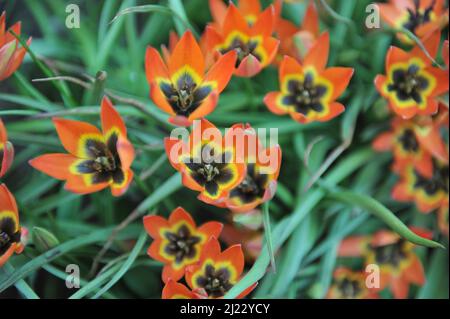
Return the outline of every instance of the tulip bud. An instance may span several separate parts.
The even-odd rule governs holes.
[[[45,229],[40,227],[33,227],[32,238],[34,244],[36,248],[39,252],[44,252],[49,250],[53,248],[58,245],[59,245],[59,240],[51,233]]]

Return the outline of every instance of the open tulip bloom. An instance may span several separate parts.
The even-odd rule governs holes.
[[[204,289],[208,297],[213,299],[222,297],[240,280],[244,267],[244,255],[240,245],[235,245],[228,248],[222,252],[218,240],[212,237],[204,247],[202,254],[198,263],[188,267],[186,271],[186,281],[192,290]],[[237,298],[243,298],[255,288],[257,284],[253,284],[242,292]]]
[[[193,190],[200,192],[199,199],[207,203],[218,205],[224,201],[228,196],[230,191],[236,187],[245,178],[246,170],[246,166],[243,159],[237,158],[236,145],[227,145],[226,141],[233,140],[225,136],[223,138],[221,133],[215,126],[205,119],[203,119],[194,123],[192,132],[187,142],[179,139],[170,137],[165,139],[165,149],[170,162],[175,169],[181,173],[183,185]],[[227,135],[235,134],[232,129],[227,132]]]
[[[274,30],[275,16],[275,10],[272,5],[260,15],[254,24],[250,26],[245,18],[235,5],[230,3],[222,23],[218,24],[208,25],[202,39],[206,51],[216,59],[230,52],[236,52],[237,58],[235,75],[242,77],[251,77],[255,75],[271,63],[275,56],[280,42],[271,36]]]
[[[134,148],[127,138],[127,132],[124,122],[107,97],[104,97],[101,104],[101,113],[102,131],[89,123],[57,118],[53,119],[58,135],[64,147],[70,154],[48,154],[40,156],[30,161],[31,166],[54,178],[66,181],[65,188],[74,193],[84,194],[96,192],[110,186],[113,196],[119,196],[125,193],[133,178],[133,171],[129,168],[134,159]]]
[[[420,212],[428,213],[442,206],[447,201],[449,194],[449,168],[448,164],[441,163],[436,160],[433,163],[433,170],[431,175],[429,176],[424,175],[417,171],[412,164],[405,166],[400,174],[400,179],[393,189],[392,194],[393,199],[403,202],[415,202]]]
[[[279,72],[279,79],[281,91],[268,93],[264,98],[264,102],[270,111],[278,115],[288,114],[295,120],[301,123],[308,123],[316,121],[324,122],[332,119],[342,113],[346,109],[343,105],[335,101],[345,90],[353,74],[353,68],[334,67],[326,68],[328,58],[329,46],[329,37],[328,33],[323,33],[319,38],[315,44],[310,50],[302,63],[286,55],[280,65]]]
[[[1,119],[0,120],[0,178],[4,176],[11,165],[13,161],[14,157],[14,149],[12,143],[8,142],[7,132],[5,127]]]
[[[390,107],[397,115],[405,119],[409,119],[417,115],[430,115],[435,114],[438,110],[438,102],[437,97],[448,91],[449,87],[448,76],[448,72],[432,65],[432,61],[428,58],[420,47],[417,44],[410,52],[406,52],[399,48],[391,46],[386,56],[386,75],[378,75],[375,79],[375,84],[378,91],[383,97],[387,99]],[[436,56],[439,46],[440,32],[436,32],[423,41],[425,47],[432,57]]]
[[[410,284],[415,284],[421,286],[425,283],[425,276],[422,263],[413,250],[417,246],[403,239],[396,233],[389,231],[382,230],[377,232],[372,236],[355,236],[349,237],[343,240],[339,248],[339,256],[344,257],[364,257],[366,265],[375,264],[379,266],[380,270],[380,278],[378,290],[382,290],[389,286],[396,299],[402,299],[407,298]],[[422,229],[411,227],[411,230],[421,237],[427,238],[431,238],[431,232]]]
[[[154,240],[148,250],[148,254],[154,259],[164,263],[162,278],[165,283],[168,283],[170,279],[176,281],[180,280],[184,276],[186,267],[199,261],[203,249],[208,240],[212,237],[218,237],[222,230],[223,224],[216,222],[209,222],[197,227],[191,216],[182,208],[178,206],[171,214],[168,220],[158,216],[152,215],[144,217],[144,227],[149,234]]]
[[[16,22],[10,29],[6,30],[6,12],[3,12],[0,17],[0,81],[4,80],[12,75],[18,68],[21,64],[26,53],[26,48],[22,47],[19,48],[19,41],[8,31],[12,31],[18,36],[20,36],[21,30],[21,22]],[[27,41],[27,46],[31,45],[31,36]]]
[[[433,32],[439,31],[443,27],[448,24],[448,9],[445,11],[445,0],[389,0],[388,3],[378,3],[377,5],[379,8],[382,19],[393,28],[399,29],[403,28],[408,30],[420,38],[425,37]],[[410,38],[403,34],[399,34],[398,37],[401,41],[407,44],[413,44],[413,42]]]
[[[273,146],[269,149],[264,148],[255,131],[249,124],[236,124],[230,129],[238,132],[243,135],[242,140],[245,143],[237,144],[237,151],[243,150],[246,167],[246,175],[242,182],[230,191],[228,198],[223,202],[223,206],[234,212],[239,213],[249,212],[259,205],[273,198],[275,194],[277,186],[277,181],[281,164],[281,148],[277,145]],[[249,145],[256,146],[251,148]]]
[[[403,120],[397,117],[392,120],[392,130],[380,134],[373,142],[373,148],[377,151],[392,151],[394,158],[394,163],[393,167],[394,171],[399,172],[407,165],[411,163],[413,164],[415,169],[425,175],[428,176],[432,175],[433,165],[431,153],[420,143],[416,135],[416,132],[419,128],[419,124],[411,120]],[[432,142],[436,146],[441,145],[443,142],[439,139]]]
[[[329,290],[327,294],[327,299],[378,299],[378,293],[372,289],[367,287],[366,282],[367,274],[362,271],[354,271],[350,269],[344,267],[340,267],[335,270],[333,275],[334,281]]]
[[[3,266],[13,253],[19,254],[24,250],[24,246],[21,240],[22,234],[22,230],[19,223],[19,214],[17,205],[15,199],[8,189],[3,183],[0,186],[0,268]]]
[[[147,79],[150,86],[150,95],[154,103],[162,110],[170,115],[170,122],[179,126],[190,126],[193,120],[202,118],[212,112],[216,106],[219,95],[227,85],[234,71],[234,66],[236,62],[236,52],[230,52],[220,57],[215,64],[211,66],[205,74],[206,67],[204,57],[200,47],[190,31],[187,31],[175,46],[166,64],[156,49],[151,47],[147,48],[145,60],[145,66]]]

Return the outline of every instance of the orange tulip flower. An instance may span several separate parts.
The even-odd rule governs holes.
[[[277,187],[277,181],[281,164],[281,149],[278,144],[268,149],[264,148],[255,131],[249,124],[235,124],[231,129],[243,134],[241,138],[244,143],[241,145],[237,145],[237,149],[243,149],[244,156],[244,160],[246,164],[246,175],[242,182],[230,191],[228,198],[223,202],[223,206],[236,213],[243,213],[251,211],[259,205],[272,199],[275,194]],[[269,156],[273,156],[274,162],[269,161]],[[249,147],[250,142],[254,147]]]
[[[392,151],[394,158],[393,170],[398,173],[407,165],[412,163],[415,169],[424,175],[428,176],[432,175],[433,165],[431,153],[420,143],[416,133],[420,128],[419,124],[411,120],[403,120],[397,117],[392,120],[391,125],[392,129],[390,131],[381,133],[380,135],[376,137],[372,144],[373,148],[377,151]],[[432,142],[435,145],[439,145],[443,143],[440,139]]]
[[[6,23],[6,12],[3,12],[0,17],[0,81],[4,80],[12,75],[18,68],[21,64],[26,53],[26,49],[23,47],[19,48],[19,41],[8,31],[12,30],[15,34],[20,35],[21,31],[21,22],[17,22],[9,29],[5,33]],[[27,41],[28,47],[31,43],[31,36]]]
[[[414,202],[419,210],[424,213],[428,213],[444,205],[449,195],[449,166],[440,162],[435,160],[433,167],[433,172],[431,176],[425,176],[416,170],[412,164],[405,166],[400,174],[400,181],[393,187],[392,194],[393,199],[403,202]]]
[[[254,24],[250,26],[243,15],[234,4],[230,3],[221,25],[216,24],[207,26],[202,39],[206,52],[211,53],[214,60],[229,52],[237,52],[237,59],[235,75],[243,77],[251,77],[255,75],[272,62],[278,49],[279,41],[271,36],[273,32],[275,20],[275,10],[272,5],[260,15]]]
[[[382,19],[390,26],[399,29],[404,28],[410,31],[420,38],[425,37],[439,30],[448,24],[448,10],[445,9],[445,0],[391,0],[387,3],[383,3],[377,4],[379,8]],[[403,34],[399,34],[398,37],[401,41],[407,44],[412,44],[413,42],[410,38]]]
[[[341,243],[338,254],[342,257],[354,257],[361,256],[365,258],[366,265],[375,264],[379,266],[380,272],[380,283],[379,291],[389,286],[395,299],[402,299],[407,298],[410,284],[422,286],[425,282],[425,274],[420,260],[413,250],[415,245],[403,239],[396,233],[390,231],[380,230],[372,236],[354,236],[344,239]],[[431,238],[431,233],[422,229],[411,227],[414,232],[420,236],[427,238]]]
[[[326,64],[328,59],[329,43],[329,37],[328,33],[323,33],[308,53],[304,60],[301,64],[293,58],[285,56],[280,66],[279,73],[279,79],[281,91],[268,93],[265,97],[264,101],[269,110],[278,115],[288,114],[295,120],[301,123],[308,123],[316,121],[324,122],[332,119],[344,111],[345,107],[341,104],[335,101],[344,91],[348,85],[353,73],[353,68],[334,67],[326,68]]]
[[[432,65],[432,63],[419,46],[415,46],[410,52],[406,52],[396,47],[391,46],[386,56],[386,75],[378,75],[375,79],[375,84],[378,91],[383,97],[387,99],[392,110],[398,115],[405,119],[409,119],[417,115],[430,115],[438,112],[438,100],[435,98],[448,91],[449,87],[448,76],[447,72]],[[439,46],[440,32],[436,32],[422,42],[432,57],[435,57]]]
[[[378,299],[379,297],[377,293],[372,289],[367,288],[366,282],[366,278],[367,274],[361,271],[354,271],[345,267],[341,267],[336,269],[333,275],[334,281],[329,290],[326,297],[328,299]]]
[[[229,192],[237,186],[245,178],[246,172],[246,166],[243,160],[236,156],[236,145],[227,145],[226,142],[232,140],[226,136],[223,138],[220,131],[211,123],[204,118],[194,124],[188,143],[175,138],[165,138],[165,145],[166,153],[172,166],[182,174],[182,181],[183,185],[193,190],[200,192],[199,199],[207,203],[215,205],[220,205],[228,196]],[[227,135],[235,134],[232,129],[227,132]]]
[[[191,32],[187,31],[174,47],[166,65],[157,50],[152,47],[147,48],[145,60],[146,75],[150,86],[150,95],[154,103],[162,110],[171,116],[169,120],[172,124],[183,126],[190,126],[193,120],[202,118],[212,112],[216,106],[219,95],[226,87],[233,73],[236,60],[236,53],[232,52],[224,55],[211,67],[205,75],[205,60],[202,52],[197,42]]]
[[[0,120],[0,178],[4,176],[11,165],[13,161],[14,157],[14,149],[12,143],[8,141],[7,132],[5,127],[1,119]]]
[[[186,281],[191,289],[203,289],[206,291],[208,298],[214,299],[223,297],[240,279],[244,268],[244,256],[240,245],[234,245],[222,252],[218,240],[213,237],[208,242],[205,247],[198,263],[187,268],[186,273]],[[238,297],[238,299],[244,297],[252,291],[256,287],[256,283],[243,291]]]
[[[110,186],[113,196],[119,196],[125,193],[133,178],[133,171],[129,168],[134,159],[134,148],[127,138],[127,132],[124,122],[107,97],[103,97],[101,108],[102,132],[89,123],[57,118],[52,118],[62,144],[69,154],[48,154],[40,156],[30,161],[31,166],[54,178],[66,181],[65,188],[74,193],[84,194],[96,192]]]
[[[3,183],[0,186],[0,268],[4,265],[13,253],[19,254],[24,250],[24,245],[22,241],[22,230],[19,221],[19,217],[18,208],[15,199],[8,189]]]
[[[154,240],[148,250],[149,256],[165,264],[163,269],[162,278],[165,283],[168,283],[170,279],[177,281],[184,277],[186,267],[195,263],[199,260],[201,252],[209,238],[219,236],[222,230],[223,224],[216,222],[209,222],[197,227],[190,214],[180,207],[177,207],[171,214],[168,220],[161,217],[153,215],[144,217],[144,227],[149,234]]]

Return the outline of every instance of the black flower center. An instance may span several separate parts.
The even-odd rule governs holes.
[[[406,9],[408,10],[408,19],[403,25],[403,27],[414,33],[418,27],[430,21],[431,21],[431,14],[435,5],[436,1],[432,1],[430,5],[422,11],[420,9],[420,0],[414,0],[414,9],[410,8]]]
[[[170,255],[175,256],[175,262],[180,263],[186,258],[193,258],[196,252],[195,245],[199,243],[201,239],[197,236],[194,236],[186,225],[181,225],[175,233],[167,232],[165,235],[169,242],[165,249],[166,253]]]
[[[229,46],[229,47],[219,50],[222,54],[224,54],[230,51],[235,50],[237,54],[236,68],[237,67],[238,67],[244,58],[245,58],[251,54],[252,55],[259,61],[263,60],[262,59],[260,55],[256,52],[256,49],[258,45],[258,41],[251,40],[247,41],[245,41],[238,37],[235,37]]]
[[[17,243],[20,242],[21,233],[20,229],[19,231],[15,231],[16,227],[16,223],[12,218],[8,217],[3,217],[5,218],[0,219],[0,256],[1,256],[10,248],[13,243]]]
[[[287,87],[288,93],[284,96],[283,100],[283,104],[290,105],[295,107],[296,112],[306,115],[311,111],[320,112],[324,110],[324,106],[321,100],[325,95],[327,91],[326,87],[322,85],[316,85],[314,82],[314,76],[310,73],[306,73],[303,81],[295,80],[288,80]]]
[[[263,197],[265,190],[268,178],[267,174],[259,174],[254,164],[247,164],[247,174],[244,180],[235,188],[230,192],[230,197],[237,197],[244,203],[250,203],[258,199]]]
[[[393,75],[393,83],[388,85],[388,91],[395,91],[398,99],[402,101],[413,99],[417,103],[422,103],[423,101],[422,93],[428,88],[429,84],[428,80],[419,73],[420,67],[412,63],[406,70],[402,69],[398,69],[394,70]]]
[[[201,158],[191,157],[187,163],[184,164],[189,168],[191,177],[200,185],[204,187],[208,193],[214,196],[218,193],[220,184],[224,184],[230,182],[234,175],[229,163],[231,154],[225,152],[222,154],[215,154],[214,150],[208,145],[203,145],[201,152]]]
[[[205,268],[205,273],[197,278],[197,282],[198,286],[204,289],[210,297],[217,298],[224,296],[233,286],[230,282],[230,272],[225,268],[220,268],[216,270],[213,265],[207,265]]]
[[[419,147],[419,145],[415,135],[412,129],[405,129],[399,137],[398,139],[402,146],[405,151],[412,152],[414,153],[418,151]]]
[[[440,191],[443,191],[448,194],[449,192],[449,166],[440,166],[436,163],[434,163],[434,167],[433,176],[430,178],[425,177],[416,171],[414,171],[416,179],[414,186],[416,188],[422,188],[427,194],[431,196],[435,194]]]
[[[375,253],[375,259],[377,263],[382,264],[389,264],[397,267],[400,263],[406,256],[404,249],[404,240],[400,240],[393,244],[378,247],[374,247],[373,249]]]
[[[196,110],[210,93],[213,89],[209,86],[199,86],[194,80],[192,76],[185,72],[178,80],[176,84],[162,82],[160,85],[162,91],[173,110],[177,115],[188,116]]]
[[[121,163],[119,155],[117,151],[117,144],[118,136],[114,133],[109,138],[106,144],[100,141],[93,139],[87,140],[86,145],[87,153],[90,159],[83,161],[77,165],[77,171],[82,174],[93,174],[92,182],[96,184],[108,182],[113,179],[114,183],[119,184],[123,183],[125,177],[121,167]]]
[[[360,284],[361,283],[356,280],[352,280],[348,278],[344,278],[344,279],[340,281],[337,285],[339,290],[341,293],[343,298],[350,299],[356,298],[361,291],[361,287]]]

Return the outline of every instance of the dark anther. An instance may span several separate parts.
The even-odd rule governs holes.
[[[166,249],[167,253],[175,256],[177,262],[181,262],[185,257],[193,257],[195,253],[195,249],[194,248],[196,244],[200,241],[199,237],[193,235],[185,225],[182,225],[177,231],[176,233],[167,233],[166,238],[170,241]]]
[[[321,85],[314,85],[314,78],[311,73],[307,73],[303,81],[291,80],[288,83],[288,94],[284,98],[283,102],[287,105],[294,105],[296,112],[306,115],[311,111],[320,112],[324,109],[321,101],[322,97],[326,94],[327,88]]]
[[[414,133],[411,129],[405,129],[404,131],[398,139],[402,146],[404,150],[411,152],[417,152],[419,148],[419,146],[418,142]]]
[[[228,290],[230,290],[233,285],[229,281],[230,275],[227,269],[220,269],[216,270],[214,266],[210,265],[205,267],[205,272],[204,276],[200,276],[197,280],[198,285],[203,288],[204,288],[208,295],[216,298],[224,296]]]
[[[241,63],[243,59],[251,54],[256,57],[259,61],[261,61],[261,57],[254,51],[257,47],[258,43],[254,41],[245,42],[239,38],[238,37],[234,39],[229,47],[221,50],[221,53],[224,54],[230,51],[235,50],[237,54],[237,58],[236,67],[238,67],[240,63]]]
[[[400,240],[396,243],[392,244],[374,248],[376,262],[382,264],[390,264],[396,266],[398,266],[401,261],[406,257],[404,250],[404,240]]]
[[[407,22],[402,26],[405,28],[414,33],[418,27],[430,21],[431,19],[431,14],[435,5],[436,1],[432,1],[430,5],[422,12],[420,12],[420,1],[418,0],[414,0],[414,9],[408,8],[408,12],[409,16]]]
[[[359,282],[355,280],[351,280],[347,278],[344,278],[338,285],[339,289],[344,297],[347,298],[354,298],[360,293],[361,289]]]
[[[415,172],[416,181],[414,187],[417,188],[422,188],[430,197],[440,191],[442,191],[448,194],[449,190],[449,167],[445,166],[439,167],[438,164],[434,163],[434,167],[433,176],[430,178],[425,177],[416,171]]]
[[[399,99],[405,101],[403,100],[413,99],[415,102],[420,103],[423,101],[422,93],[428,86],[428,80],[419,74],[419,67],[416,65],[410,65],[407,70],[398,69],[393,72],[393,83],[389,84],[388,89],[390,91],[395,91]]]

